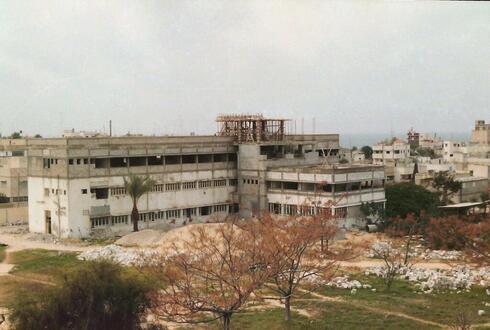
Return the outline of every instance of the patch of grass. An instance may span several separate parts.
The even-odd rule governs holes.
[[[0,279],[0,307],[7,307],[12,301],[12,300],[19,292],[29,294],[39,291],[48,286],[36,282],[32,282],[8,276],[2,276]]]
[[[6,245],[1,245],[0,243],[0,262],[1,262],[5,259],[6,255],[5,249],[6,251],[7,247]]]
[[[309,301],[300,305],[303,308],[315,311],[314,317],[308,318],[293,312],[292,319],[289,323],[283,320],[284,314],[283,310],[278,308],[264,311],[254,311],[239,313],[235,314],[232,318],[231,325],[233,329],[275,330],[330,329],[343,329],[347,330],[354,329],[414,329],[415,325],[418,329],[436,329],[422,324],[396,316],[387,316],[371,312],[364,309],[334,302],[323,302]],[[215,322],[205,327],[209,329],[220,329],[220,322]]]
[[[369,289],[359,289],[356,294],[352,294],[347,290],[325,287],[317,292],[323,295],[333,297],[342,297],[348,302],[352,302],[359,306],[371,306],[389,311],[403,313],[415,317],[448,325],[455,321],[456,316],[463,311],[474,323],[483,323],[490,322],[490,315],[477,316],[478,309],[484,309],[484,302],[489,300],[484,288],[475,286],[468,292],[462,290],[459,294],[454,291],[439,292],[430,294],[420,294],[412,284],[404,280],[396,279],[393,284],[391,290],[387,291],[383,282],[382,278],[374,276],[366,276],[362,274],[353,274],[350,278],[357,279],[363,284],[369,284],[376,289],[376,293]]]
[[[44,277],[49,277],[57,279],[61,278],[62,275],[75,269],[83,262],[77,259],[77,254],[70,252],[52,251],[40,249],[33,250],[25,250],[12,253],[10,261],[15,266],[11,273],[18,275],[33,274]]]

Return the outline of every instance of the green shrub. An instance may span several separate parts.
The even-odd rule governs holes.
[[[65,276],[61,285],[35,293],[29,292],[19,293],[10,307],[12,311],[11,318],[13,328],[26,330],[35,329],[139,329],[139,320],[148,305],[147,294],[150,289],[148,282],[124,269],[120,266],[109,262],[86,262],[77,271]]]

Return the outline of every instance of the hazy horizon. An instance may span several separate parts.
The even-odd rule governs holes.
[[[97,131],[108,130],[108,122],[112,119],[115,133],[170,134],[213,134],[216,130],[215,117],[221,113],[262,113],[267,116],[296,119],[298,133],[300,120],[304,117],[304,132],[311,131],[315,119],[315,133],[364,134],[387,134],[405,132],[411,127],[421,132],[450,132],[469,135],[476,119],[490,120],[490,6],[483,2],[405,2],[239,1],[85,1],[6,1],[0,3],[0,130],[3,136],[22,129],[28,135],[59,136],[63,129]]]

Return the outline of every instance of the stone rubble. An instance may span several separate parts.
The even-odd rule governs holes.
[[[474,285],[486,286],[490,285],[490,268],[471,269],[467,267],[460,266],[449,270],[402,267],[398,273],[399,276],[415,284],[422,291],[429,293],[435,290],[468,290]],[[385,272],[384,267],[379,266],[370,268],[364,273],[367,275],[374,275],[382,278]]]
[[[147,263],[149,259],[151,259],[154,257],[158,258],[160,255],[156,250],[152,249],[148,249],[126,248],[113,244],[106,246],[95,248],[82,253],[77,257],[81,260],[109,260],[120,264],[124,266],[140,266]]]
[[[434,250],[427,249],[423,247],[423,245],[418,244],[410,248],[409,256],[415,258],[426,260],[457,260],[461,259],[463,255],[460,251]],[[382,253],[392,248],[392,243],[389,241],[380,241],[372,244],[369,251],[366,253],[366,257],[373,258],[377,257],[375,252]],[[402,253],[402,251],[395,251],[399,253]]]

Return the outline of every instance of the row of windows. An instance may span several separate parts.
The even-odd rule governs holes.
[[[10,200],[12,202],[24,202],[28,201],[28,196],[17,196],[15,197],[11,197]]]
[[[227,182],[231,186],[236,186],[237,180],[235,179],[219,179],[215,180],[197,181],[177,183],[158,184],[154,185],[151,191],[156,192],[172,191],[187,190],[199,188],[222,187],[227,185]],[[110,188],[91,188],[91,193],[96,194],[96,199],[107,199],[110,191],[110,196],[122,196],[127,194],[126,187],[112,187]],[[83,188],[81,191],[82,194],[87,194],[88,190]]]
[[[296,216],[296,215],[303,216],[312,216],[318,214],[332,215],[332,208],[317,207],[297,205],[289,204],[269,203],[269,212],[273,214],[278,214]],[[334,208],[334,213],[336,218],[345,218],[347,215],[347,207]]]
[[[66,190],[58,189],[51,188],[53,189],[48,188],[44,188],[44,195],[47,197],[51,195],[49,194],[58,195],[66,195]]]
[[[139,217],[139,221],[145,222],[161,220],[170,220],[184,218],[190,218],[194,217],[198,214],[202,216],[209,215],[213,213],[234,213],[238,212],[238,204],[219,204],[221,205],[206,206],[194,208],[176,209],[162,211],[140,213]],[[93,217],[90,219],[92,228],[109,226],[110,225],[125,225],[130,224],[131,215],[119,215],[115,216]]]
[[[383,179],[379,179],[375,180],[369,180],[357,182],[339,183],[329,184],[302,183],[290,181],[267,181],[267,189],[284,190],[302,191],[309,192],[325,192],[329,193],[336,192],[346,192],[363,190],[365,189],[380,188],[384,187],[385,183]]]
[[[151,156],[115,157],[107,158],[68,158],[68,165],[82,165],[93,164],[97,168],[113,168],[143,166],[173,165],[188,164],[198,164],[224,162],[235,162],[238,156],[234,153],[223,153],[221,154],[203,154],[181,155],[171,155],[165,156],[161,155]],[[44,158],[43,161],[44,168],[50,168],[50,165],[54,164],[58,164],[58,159]]]
[[[257,184],[259,183],[258,179],[243,179],[242,183],[245,184]]]

